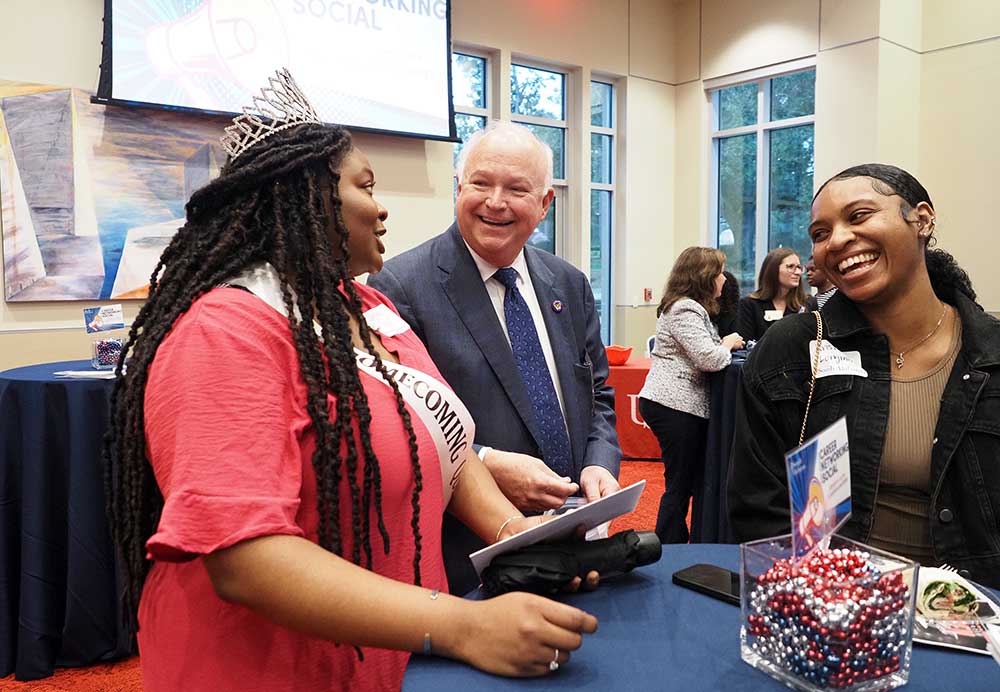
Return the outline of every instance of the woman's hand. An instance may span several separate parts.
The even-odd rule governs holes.
[[[546,515],[535,515],[526,517],[522,516],[516,516],[505,523],[497,536],[497,542],[524,531],[555,518],[555,515]]]
[[[531,594],[517,592],[478,602],[469,602],[468,629],[464,636],[458,637],[454,650],[448,653],[482,670],[499,675],[523,677],[544,675],[552,672],[551,662],[565,665],[570,660],[570,652],[580,648],[585,633],[593,633],[597,628],[597,620],[594,616],[574,607]]]
[[[743,348],[745,344],[744,340],[738,332],[734,332],[721,339],[722,344],[731,351],[734,350]]]
[[[557,515],[547,514],[525,517],[516,517],[505,524],[498,536],[498,541],[506,538],[548,521],[555,519]],[[601,581],[598,571],[591,570],[584,579],[578,575],[564,585],[563,590],[567,592],[576,592],[582,588],[588,591],[596,589]],[[580,526],[577,531],[577,536],[581,541],[585,538],[586,530]]]

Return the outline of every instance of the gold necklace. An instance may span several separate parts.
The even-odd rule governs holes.
[[[901,369],[904,363],[904,357],[905,355],[921,345],[932,337],[940,327],[946,313],[946,308],[943,303],[941,314],[934,328],[926,335],[906,349],[899,351],[895,359],[897,369]]]

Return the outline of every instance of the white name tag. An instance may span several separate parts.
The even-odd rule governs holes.
[[[369,327],[384,336],[391,337],[408,331],[410,327],[404,320],[383,303],[362,313]]]
[[[780,320],[784,316],[784,312],[780,310],[772,309],[774,310],[765,310],[764,315],[764,320],[770,322]]]
[[[861,364],[860,352],[856,351],[842,352],[828,341],[824,340],[821,344],[818,368],[814,373],[817,379],[824,377],[836,375],[850,375],[868,378],[868,374]],[[815,369],[815,362],[816,340],[811,340],[808,347],[810,366]]]

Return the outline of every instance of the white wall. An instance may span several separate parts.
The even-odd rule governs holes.
[[[652,332],[650,323],[655,323],[654,310],[673,255],[674,231],[670,210],[674,208],[674,172],[676,168],[675,145],[674,101],[676,87],[660,82],[630,76],[627,83],[628,109],[626,116],[625,145],[627,193],[625,203],[628,222],[616,233],[614,254],[615,276],[615,342],[637,346]],[[648,302],[643,299],[643,288],[652,288],[653,297]],[[643,137],[634,137],[634,133],[643,133]]]
[[[920,178],[930,193],[938,215],[937,231],[940,246],[952,252],[973,280],[980,302],[988,310],[1000,313],[1000,274],[996,271],[1000,259],[996,215],[997,182],[1000,177],[1000,139],[997,135],[997,115],[1000,111],[1000,38],[941,48],[922,55],[920,105]],[[1000,16],[995,16],[992,31],[1000,37]]]
[[[814,55],[817,49],[819,28],[819,0],[703,0],[701,4],[701,79],[712,79],[750,69]]]

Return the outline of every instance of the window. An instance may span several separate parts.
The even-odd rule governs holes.
[[[488,58],[475,55],[455,52],[452,56],[452,89],[456,132],[462,143],[454,145],[453,155],[455,165],[465,142],[473,133],[485,127],[489,114],[487,100]]]
[[[745,295],[755,290],[758,270],[768,250],[783,246],[795,248],[804,263],[812,251],[807,232],[813,184],[814,162],[815,68],[718,89],[711,91],[713,122],[712,130],[713,170],[711,225],[710,232],[715,245],[727,254],[727,267],[739,280],[741,293]]]
[[[523,64],[510,64],[511,120],[529,128],[552,149],[555,196],[548,213],[528,240],[529,244],[555,254],[559,232],[559,213],[567,196],[566,165],[567,156],[566,75],[555,70]],[[452,53],[452,86],[456,132],[462,143],[454,146],[453,156],[456,164],[465,142],[474,132],[485,127],[489,119],[503,117],[489,97],[491,69],[495,69],[487,55],[464,49]]]
[[[511,107],[511,120],[526,126],[552,149],[555,196],[548,213],[528,240],[529,244],[555,254],[557,250],[558,213],[566,198],[566,76],[561,72],[520,64],[512,64],[510,72]]]
[[[614,205],[615,133],[614,89],[612,84],[592,80],[590,84],[590,161],[590,280],[597,311],[601,321],[602,338],[605,344],[610,343],[611,273],[612,259],[611,255]]]

